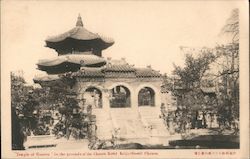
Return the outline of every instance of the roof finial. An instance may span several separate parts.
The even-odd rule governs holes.
[[[76,24],[77,27],[83,27],[83,24],[82,19],[79,13]]]

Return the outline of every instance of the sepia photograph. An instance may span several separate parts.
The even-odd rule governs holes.
[[[25,1],[5,0],[1,2],[1,126],[2,137],[1,142],[5,158],[172,158],[249,158],[249,61],[248,2],[243,0],[239,1],[128,1]]]

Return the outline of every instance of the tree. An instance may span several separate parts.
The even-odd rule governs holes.
[[[12,72],[11,75],[11,107],[12,107],[20,114],[24,115],[24,117],[32,117],[33,114],[32,114],[34,110],[38,105],[37,101],[33,98],[32,93],[33,95],[33,87],[31,86],[27,86],[25,85],[26,83],[23,77],[19,75],[14,75],[16,74]]]
[[[15,150],[20,150],[25,149],[23,145],[25,136],[24,133],[25,128],[28,127],[30,128],[34,120],[32,120],[33,116],[33,111],[38,104],[32,97],[31,92],[32,92],[32,88],[28,86],[25,85],[26,83],[22,75],[14,74],[16,73],[11,72],[11,112],[12,140],[12,149]]]
[[[185,65],[183,68],[179,66],[174,65],[173,78],[166,77],[164,83],[164,87],[173,92],[173,94],[177,99],[177,106],[184,106],[190,112],[197,110],[201,110],[208,105],[213,105],[215,111],[217,111],[218,118],[222,124],[230,127],[234,120],[238,120],[239,116],[239,13],[238,9],[233,9],[231,16],[227,20],[225,25],[221,30],[221,35],[226,36],[230,38],[230,42],[223,45],[219,45],[214,48],[201,49],[199,56],[195,58],[192,54],[195,49],[192,49],[191,54],[186,54],[185,59]],[[204,81],[204,76],[210,74],[209,76],[213,78],[213,81],[219,89],[219,92],[216,92],[216,96],[212,98],[205,96],[201,88]],[[214,65],[216,65],[216,70],[213,69]]]
[[[221,34],[224,35],[229,35],[232,41],[232,43],[239,43],[239,9],[237,8],[233,10],[232,9],[231,15],[227,20],[225,25],[223,27],[221,31]]]
[[[216,57],[213,53],[208,51],[209,52],[204,52],[200,54],[199,54],[197,58],[194,58],[192,54],[186,54],[185,61],[185,66],[184,68],[174,65],[174,69],[173,74],[178,76],[186,89],[199,88],[201,84],[201,79],[203,78],[204,74],[209,68],[210,64],[214,61],[215,61]]]
[[[195,58],[191,55],[187,53],[185,60],[185,67],[182,68],[176,65],[173,74],[178,77],[180,78],[176,81],[178,83],[174,83],[174,87],[173,90],[177,96],[182,97],[180,98],[179,99],[179,104],[183,104],[187,106],[190,109],[197,109],[194,107],[200,107],[203,105],[205,96],[202,94],[201,87],[202,78],[203,78],[206,71],[210,69],[210,64],[214,61],[215,61],[216,57],[213,53],[209,52],[204,52],[200,54],[199,54],[197,58]],[[176,89],[176,86],[178,86],[182,89]]]
[[[218,64],[223,66],[222,67],[220,71],[218,72],[217,77],[221,78],[224,84],[221,88],[220,94],[221,102],[221,112],[225,111],[225,109],[229,112],[227,117],[223,120],[228,121],[229,125],[229,127],[234,120],[239,120],[239,10],[237,9],[232,10],[231,16],[227,19],[227,20],[224,26],[221,31],[221,35],[224,36],[230,36],[227,38],[229,38],[231,42],[224,45],[221,45],[216,47],[217,53],[220,57],[224,63],[220,63]],[[222,114],[221,113],[223,119],[223,112]]]
[[[23,106],[25,102],[25,98],[28,93],[25,89],[24,87],[25,81],[23,77],[15,75],[12,71],[11,73],[11,106],[15,108],[18,108]]]
[[[205,74],[210,68],[210,64],[215,61],[217,57],[216,57],[209,48],[200,52],[196,58],[191,54],[185,54],[185,60],[184,67],[174,65],[173,76],[172,78],[165,75],[164,83],[164,87],[170,91],[171,91],[173,95],[177,98],[177,109],[174,114],[175,114],[173,120],[178,126],[177,132],[185,132],[187,123],[192,123],[192,127],[194,127],[197,120],[197,111],[205,111],[206,107],[204,107],[213,101],[211,99],[203,94],[202,89],[202,81]],[[166,116],[171,116],[171,113]]]
[[[74,83],[74,79],[70,79],[72,78],[65,76],[63,76],[59,79],[52,81],[38,81],[38,82],[42,87],[38,89],[35,89],[33,95],[39,102],[42,109],[50,109],[53,107],[59,107],[59,105],[60,103],[66,105],[64,104],[68,105],[67,102],[67,100],[72,100],[68,98],[70,94],[74,94],[73,90],[71,88]]]

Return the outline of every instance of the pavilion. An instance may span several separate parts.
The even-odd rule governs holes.
[[[60,75],[68,73],[75,82],[70,88],[76,93],[79,100],[79,104],[82,108],[87,105],[91,105],[97,121],[97,137],[103,139],[109,139],[115,135],[127,139],[144,141],[154,137],[163,137],[169,135],[163,120],[159,118],[161,105],[164,100],[164,93],[161,93],[162,77],[159,71],[154,70],[149,66],[145,68],[138,68],[128,63],[124,58],[120,60],[116,60],[109,58],[105,59],[102,55],[102,50],[106,49],[114,44],[113,40],[88,31],[84,26],[81,18],[79,15],[75,27],[69,31],[57,36],[46,39],[46,46],[53,49],[58,53],[58,57],[54,59],[42,60],[38,62],[38,69],[47,72],[48,75],[44,77],[34,78],[34,82],[42,84],[47,83],[51,81],[60,80]]]

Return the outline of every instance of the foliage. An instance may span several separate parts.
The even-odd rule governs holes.
[[[65,99],[62,104],[59,108],[59,112],[62,114],[67,115],[65,116],[69,116],[73,113],[73,109],[77,109],[79,108],[78,105],[78,101],[77,103],[76,99],[72,98],[65,98]]]
[[[194,58],[192,54],[187,54],[185,57],[185,65],[182,69],[180,66],[174,66],[173,76],[172,78],[165,76],[165,86],[168,90],[172,91],[177,98],[177,105],[186,107],[189,112],[197,110],[205,110],[209,106],[213,106],[212,110],[216,111],[220,125],[230,127],[235,120],[239,120],[239,13],[238,9],[234,9],[230,17],[229,17],[221,31],[222,36],[230,36],[231,42],[223,45],[219,45],[214,48],[201,51],[197,58]],[[210,73],[209,77],[213,79],[214,86],[211,85],[211,87],[217,86],[218,88],[215,96],[206,96],[202,90],[202,82],[204,82],[204,76]],[[216,70],[212,70],[211,65],[216,65]]]
[[[214,54],[210,52],[204,52],[206,53],[199,54],[197,58],[194,58],[193,55],[189,54],[186,54],[185,61],[185,66],[186,67],[182,68],[179,66],[174,65],[174,69],[173,74],[178,76],[180,79],[183,85],[186,89],[190,89],[200,87],[202,77],[203,77],[205,72],[209,69],[209,66],[216,58]]]
[[[26,82],[22,76],[18,76],[13,73],[11,73],[11,106],[26,117],[32,117],[32,114],[34,110],[38,105],[38,102],[34,99],[32,95],[33,91],[32,87],[28,86],[25,85]]]
[[[196,57],[190,54],[186,54],[185,59],[185,65],[182,69],[180,66],[175,66],[172,77],[165,76],[164,80],[164,84],[167,90],[171,91],[174,96],[176,97],[177,101],[177,108],[174,112],[170,112],[164,113],[162,115],[168,128],[173,130],[169,132],[173,131],[179,133],[185,133],[189,128],[194,128],[197,122],[197,111],[202,111],[204,112],[211,108],[212,105],[213,109],[216,105],[216,100],[213,96],[209,96],[204,93],[202,89],[202,81],[205,74],[210,68],[210,64],[218,58],[210,50],[204,51],[204,50]]]
[[[46,82],[42,82],[39,84],[43,87],[42,88],[36,89],[34,90],[33,95],[37,101],[39,101],[41,109],[52,109],[59,108],[60,103],[61,104],[64,106],[66,106],[71,109],[78,106],[78,103],[75,98],[70,96],[70,95],[75,94],[74,93],[71,88],[73,80],[66,77],[61,77],[60,79],[53,81]]]
[[[60,122],[53,128],[54,134],[57,136],[66,137],[73,136],[75,139],[88,138],[92,140],[93,136],[95,136],[95,130],[92,130],[92,127],[96,125],[92,120],[91,107],[86,107],[86,112],[79,109],[78,102],[75,97],[74,94],[68,84],[72,84],[72,80],[68,81],[63,77],[59,80],[46,83],[42,83],[43,87],[39,88],[34,88],[31,86],[27,86],[23,77],[22,76],[18,76],[13,73],[11,75],[11,90],[12,104],[13,110],[17,110],[18,114],[22,114],[22,123],[21,127],[22,131],[27,131],[24,129],[28,128],[28,131],[32,131],[34,135],[45,135],[50,133],[48,126],[44,124],[43,117],[43,112],[56,109],[59,111],[61,118],[59,118]],[[34,110],[39,113],[34,114]]]
[[[185,67],[182,68],[178,66],[175,66],[175,68],[173,72],[174,76],[174,78],[170,78],[165,81],[169,82],[167,87],[170,88],[170,89],[177,98],[177,105],[187,107],[187,109],[191,111],[196,110],[203,108],[207,103],[207,102],[204,97],[208,98],[210,98],[205,96],[201,89],[202,78],[203,78],[206,71],[209,70],[210,66],[211,63],[216,60],[216,56],[212,53],[210,52],[206,52],[201,54],[196,58],[191,55],[187,54],[186,56],[185,63]]]

